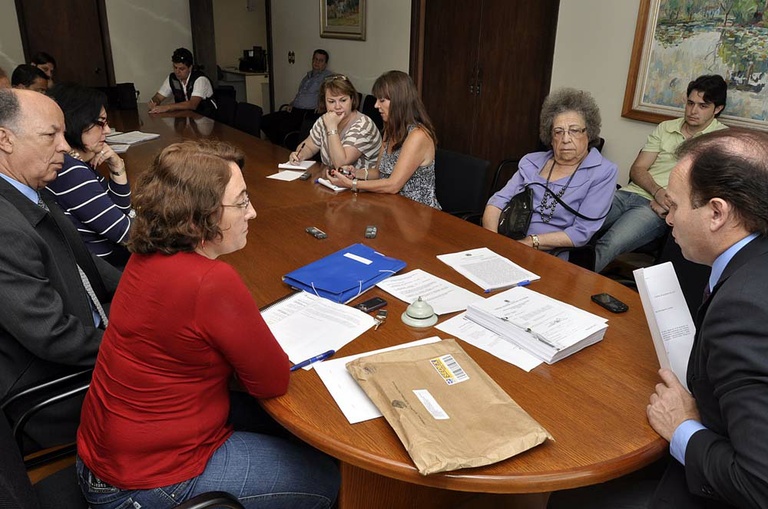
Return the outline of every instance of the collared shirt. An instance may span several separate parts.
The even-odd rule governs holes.
[[[683,465],[685,465],[685,452],[690,438],[698,431],[707,428],[702,424],[694,419],[689,419],[680,424],[674,432],[670,444],[670,454]],[[713,289],[719,280],[725,268],[731,260],[741,249],[758,236],[758,233],[752,233],[734,244],[716,258],[712,266],[712,270],[709,280],[709,288]]]
[[[685,139],[682,130],[685,118],[680,118],[660,123],[648,137],[645,145],[641,151],[646,152],[657,153],[656,159],[647,171],[658,185],[666,189],[671,171],[677,163],[676,150]],[[653,197],[641,187],[632,181],[621,189],[624,191],[636,193],[651,201]],[[709,125],[700,132],[693,135],[694,137],[711,132],[727,128],[714,117]]]
[[[297,93],[292,103],[292,107],[301,109],[314,110],[318,107],[320,88],[325,78],[333,74],[330,70],[325,69],[317,72],[313,70],[308,72],[302,80]]]

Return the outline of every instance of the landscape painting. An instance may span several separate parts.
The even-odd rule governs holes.
[[[721,74],[728,84],[728,105],[719,119],[730,125],[739,125],[768,130],[768,12],[768,0],[641,0],[622,116],[656,123],[682,115],[687,84],[696,77],[705,74]]]
[[[366,0],[320,0],[320,36],[324,38],[335,38],[346,39],[365,40],[365,6]]]

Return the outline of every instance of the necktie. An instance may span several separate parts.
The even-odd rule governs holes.
[[[706,302],[709,298],[711,294],[711,290],[710,289],[709,284],[707,284],[704,290],[703,295],[702,303]]]
[[[108,320],[107,315],[96,294],[87,276],[78,264],[76,264],[81,281],[91,301],[92,307],[95,307],[97,313],[104,327],[108,326]],[[42,200],[42,196],[38,193],[38,200],[37,204],[46,211],[50,213],[50,210],[46,203]]]

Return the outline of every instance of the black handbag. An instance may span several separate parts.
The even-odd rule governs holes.
[[[515,240],[519,240],[525,237],[529,228],[533,211],[533,193],[530,185],[538,185],[548,190],[547,186],[536,182],[529,184],[519,193],[513,196],[507,205],[502,211],[499,219],[498,232]],[[550,193],[561,206],[571,213],[580,218],[590,221],[595,221],[603,219],[609,215],[607,211],[605,215],[595,218],[585,216],[572,208],[567,204],[558,196],[550,191]]]
[[[529,228],[533,211],[533,192],[531,188],[526,186],[522,191],[512,197],[501,213],[498,226],[498,233],[502,234],[515,240],[519,240],[525,237]]]

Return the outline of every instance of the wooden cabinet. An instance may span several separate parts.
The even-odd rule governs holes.
[[[413,12],[421,19],[420,43],[423,54],[420,70],[422,97],[428,111],[434,122],[441,147],[488,159],[495,165],[504,158],[521,156],[537,148],[539,115],[541,104],[549,91],[559,4],[558,0],[421,0]]]

